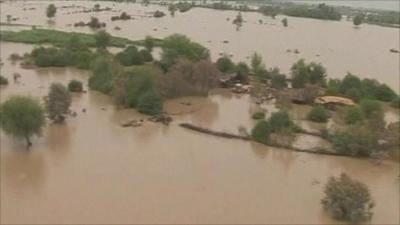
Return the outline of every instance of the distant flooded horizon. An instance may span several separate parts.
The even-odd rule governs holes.
[[[295,3],[299,3],[316,4],[323,3],[334,6],[344,6],[356,8],[370,9],[383,10],[396,11],[400,11],[400,0],[287,0]]]

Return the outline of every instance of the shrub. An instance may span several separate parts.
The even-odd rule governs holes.
[[[284,74],[280,74],[279,71],[279,69],[275,68],[271,71],[270,70],[271,82],[271,86],[279,90],[287,87],[287,85],[286,76]]]
[[[0,76],[0,85],[7,85],[8,83],[8,79],[1,75]]]
[[[136,46],[129,46],[121,52],[120,52],[115,56],[115,60],[116,60],[122,64],[123,66],[142,65],[144,62],[144,54],[147,54],[139,52]],[[150,58],[148,57],[150,56],[146,55],[147,58]]]
[[[396,108],[400,108],[400,96],[398,96],[393,100],[392,100],[390,104],[392,106],[390,107]]]
[[[271,134],[272,130],[269,122],[265,120],[262,120],[258,122],[252,130],[251,135],[253,140],[259,142],[263,143],[267,143],[269,135]]]
[[[355,106],[353,107],[348,107],[345,112],[345,120],[346,124],[354,124],[363,121],[364,118],[363,113],[360,107],[359,106]]]
[[[375,93],[374,93],[377,100],[389,102],[396,98],[397,96],[397,94],[389,87],[385,84],[380,84],[375,91]]]
[[[295,88],[303,88],[308,84],[317,84],[325,86],[326,84],[326,69],[320,64],[312,62],[308,64],[306,63],[305,63],[304,59],[302,59],[298,61],[291,67],[292,83],[292,87]]]
[[[381,103],[375,100],[365,99],[360,102],[360,106],[363,113],[366,118],[371,118],[377,114],[383,113],[383,109]]]
[[[106,48],[109,44],[111,40],[111,35],[105,31],[104,30],[100,30],[102,31],[97,32],[95,36],[96,44],[97,47],[100,48]]]
[[[146,49],[143,49],[138,52],[141,54],[141,55],[144,62],[151,62],[153,61],[153,57],[150,51]]]
[[[249,80],[249,74],[250,70],[246,63],[242,62],[239,62],[236,67],[236,74],[235,79],[241,82],[242,83],[247,83]]]
[[[368,156],[375,150],[379,148],[378,141],[378,136],[372,128],[361,124],[359,124],[354,126],[350,127],[344,131],[336,133],[332,135],[331,140],[334,150],[339,153],[354,156]]]
[[[150,115],[156,115],[162,113],[163,109],[163,102],[161,97],[156,91],[152,90],[148,90],[142,95],[140,97],[138,101],[137,108],[139,112]]]
[[[54,4],[50,4],[50,6],[49,4],[46,11],[46,15],[49,19],[50,18],[54,17],[57,11],[57,9]]]
[[[187,37],[183,35],[178,34],[174,34],[165,38],[163,41],[162,46],[161,63],[166,70],[171,66],[176,63],[179,58],[185,58],[192,61],[197,62],[201,60],[208,59],[209,57],[209,53],[208,49],[197,43],[193,42]]]
[[[83,87],[82,82],[81,82],[77,80],[71,80],[68,85],[68,90],[71,92],[81,92],[83,91]]]
[[[102,56],[100,56],[95,59],[91,66],[92,75],[90,76],[88,84],[91,89],[107,94],[111,91],[112,87],[112,64],[111,60],[106,57]]]
[[[318,105],[318,106],[313,107],[311,111],[310,111],[308,115],[308,119],[315,122],[327,122],[327,121],[330,116],[329,112],[322,106]]]
[[[358,90],[362,89],[361,88],[361,82],[360,78],[352,74],[348,73],[343,79],[341,83],[339,88],[341,93],[345,93],[350,89],[354,88]]]
[[[65,86],[61,84],[57,83],[53,83],[50,87],[50,90],[48,95],[46,98],[46,106],[49,116],[50,119],[56,122],[63,122],[71,104],[71,98],[70,94]]]
[[[220,71],[217,68],[212,62],[208,60],[204,60],[194,63],[188,60],[180,59],[176,64],[171,67],[169,71],[166,75],[162,77],[162,92],[164,96],[169,97],[178,97],[192,95],[207,95],[210,89],[214,88],[218,86],[218,82],[221,75]]]
[[[31,147],[30,137],[35,134],[37,135],[41,134],[42,129],[46,122],[45,117],[45,113],[42,107],[38,101],[30,97],[20,96],[13,96],[3,103],[0,107],[0,127],[8,134],[18,138],[25,138],[28,147]]]
[[[257,120],[264,119],[265,117],[265,113],[263,112],[257,112],[252,115],[252,119]]]
[[[351,221],[352,222],[357,222],[370,219],[372,215],[371,209],[375,206],[371,198],[369,190],[364,184],[358,181],[352,179],[347,175],[342,173],[339,178],[334,177],[330,177],[326,185],[324,190],[325,196],[321,201],[324,209],[328,211],[334,219]]]
[[[223,56],[218,59],[216,63],[218,70],[222,72],[223,73],[230,73],[234,72],[235,69],[235,65],[232,61],[228,56]]]
[[[285,133],[289,134],[294,132],[298,132],[302,129],[295,124],[293,122],[286,111],[279,111],[281,112],[272,113],[271,117],[267,120],[263,120],[259,121],[253,129],[252,132],[252,136],[253,140],[264,143],[268,142],[269,135],[272,133]]]

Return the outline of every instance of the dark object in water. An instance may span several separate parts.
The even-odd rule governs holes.
[[[235,139],[250,140],[250,138],[249,137],[233,134],[228,133],[224,132],[213,131],[206,128],[199,127],[188,123],[182,123],[178,125],[180,126],[191,130],[197,131],[203,133],[210,134],[216,136],[228,138]]]
[[[399,53],[400,51],[393,48],[389,50],[391,51],[389,52],[395,53]]]
[[[154,122],[160,122],[166,125],[170,125],[168,124],[173,120],[171,116],[165,113],[158,115],[148,118],[149,121]]]

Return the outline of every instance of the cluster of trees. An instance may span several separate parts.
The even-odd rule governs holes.
[[[70,39],[65,43],[59,47],[39,47],[32,50],[31,54],[27,57],[26,61],[33,61],[34,64],[40,67],[60,67],[71,66],[76,67],[82,69],[89,69],[90,66],[93,60],[98,54],[91,51],[89,47],[76,35],[72,35]],[[96,45],[99,49],[104,48],[108,45],[111,39],[110,35],[104,31],[100,31],[95,35]]]
[[[191,61],[196,62],[209,58],[209,50],[198,43],[192,42],[189,38],[184,35],[178,34],[174,34],[164,39],[162,45],[162,51],[161,58],[160,62],[164,70],[168,70],[171,66],[177,62],[179,58],[185,58]]]
[[[53,83],[50,87],[49,93],[45,98],[45,104],[43,105],[36,99],[29,96],[15,96],[11,97],[0,106],[0,127],[8,134],[18,138],[24,138],[26,141],[28,149],[32,145],[31,138],[34,135],[40,135],[46,123],[46,112],[48,117],[48,118],[56,123],[63,123],[69,110],[72,101],[70,94],[64,85],[57,83]]]
[[[132,45],[133,46],[129,46],[121,52],[117,53],[114,59],[124,66],[141,65],[142,65],[146,62],[150,62],[154,60],[153,59],[151,52],[147,49],[143,49],[139,51],[137,47]]]
[[[106,23],[102,22],[100,22],[100,20],[96,17],[91,17],[90,21],[86,23],[82,21],[80,22],[75,23],[74,26],[76,27],[87,26],[93,29],[98,29],[106,27]]]
[[[262,120],[258,121],[258,122],[252,130],[251,135],[253,140],[263,143],[268,143],[270,135],[273,133],[283,133],[288,134],[301,131],[301,128],[294,123],[287,112],[288,111],[282,111],[278,112],[272,113],[271,117],[267,120]]]
[[[81,92],[83,91],[83,87],[82,82],[81,82],[77,80],[71,80],[68,85],[68,90],[71,92]]]
[[[311,18],[329,20],[340,20],[342,16],[340,13],[335,10],[335,8],[322,3],[323,4],[319,4],[315,7],[310,7],[307,5],[294,4],[282,9],[282,13],[289,16]]]
[[[326,83],[326,69],[320,64],[319,64],[312,62],[308,64],[303,60],[305,59],[301,59],[295,63],[291,68],[291,83],[293,88],[304,88],[308,84],[324,86]]]
[[[364,184],[358,181],[351,178],[346,174],[342,173],[339,177],[330,177],[326,185],[324,190],[325,196],[321,202],[324,208],[334,219],[343,220],[354,222],[361,222],[370,219],[372,216],[372,208],[374,207],[374,203],[371,197],[368,187]]]
[[[130,20],[131,18],[132,17],[125,12],[123,12],[118,16],[113,16],[111,17],[111,21],[122,20]]]
[[[365,98],[378,100],[388,102],[395,100],[398,96],[392,89],[385,84],[381,84],[381,83],[374,79],[364,79],[362,80],[358,77],[352,74],[348,73],[342,80],[336,79],[331,79],[328,83],[326,91],[326,95],[335,95],[347,97],[352,99],[357,102]]]

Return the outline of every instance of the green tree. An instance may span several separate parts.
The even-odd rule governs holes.
[[[363,113],[360,107],[358,106],[354,106],[352,107],[348,107],[345,112],[345,120],[346,124],[354,124],[360,122],[362,122],[364,118]]]
[[[185,58],[194,62],[197,62],[201,60],[209,58],[209,53],[208,49],[197,43],[193,42],[187,37],[184,35],[179,34],[175,34],[164,38],[162,46],[161,63],[166,70],[175,63],[176,63],[179,58]]]
[[[48,5],[46,12],[46,16],[49,18],[51,18],[55,17],[55,15],[57,11],[57,9],[55,5],[53,4],[49,4],[51,5]]]
[[[48,113],[50,119],[57,123],[60,123],[64,121],[67,114],[72,101],[71,98],[70,94],[65,86],[59,83],[54,83],[50,86],[50,90],[48,95],[46,99],[46,106]]]
[[[239,62],[236,67],[236,74],[235,78],[242,83],[248,83],[249,79],[249,74],[250,70],[246,63],[242,62]]]
[[[95,36],[96,44],[97,47],[100,48],[106,48],[109,44],[111,40],[111,35],[105,31],[104,30],[100,30],[102,31],[97,32]]]
[[[363,23],[364,21],[365,16],[362,14],[357,14],[357,15],[353,17],[353,23],[356,27],[357,26]]]
[[[362,111],[366,118],[371,118],[377,115],[377,114],[381,114],[383,113],[383,109],[381,103],[375,100],[365,99],[360,102],[360,106]]]
[[[152,52],[153,49],[155,44],[154,43],[154,39],[150,36],[146,36],[144,41],[144,45],[147,50],[151,52]]]
[[[111,92],[112,86],[112,64],[111,60],[104,56],[100,56],[95,59],[91,66],[91,69],[92,75],[90,76],[88,84],[91,89],[107,94]]]
[[[326,84],[326,76],[327,78],[326,69],[320,63],[316,63],[312,62],[308,65],[309,75],[309,82],[312,84],[317,84],[325,86]]]
[[[254,73],[255,71],[255,73],[260,70],[263,69],[265,69],[265,64],[264,66],[262,56],[255,52],[251,57],[251,66]]]
[[[223,73],[230,73],[234,72],[235,68],[235,64],[232,61],[228,56],[223,56],[219,58],[216,63],[218,70],[222,72]]]
[[[279,68],[275,68],[269,71],[269,72],[271,79],[271,86],[279,90],[287,87],[287,80],[285,75],[280,73]]]
[[[83,91],[83,87],[82,82],[81,82],[77,80],[71,80],[68,85],[68,90],[71,92],[81,92]]]
[[[318,105],[319,106],[314,106],[311,111],[310,111],[308,115],[308,119],[315,122],[320,122],[320,123],[324,122],[328,122],[327,121],[330,116],[329,112],[322,106]]]
[[[31,136],[41,134],[42,129],[46,122],[44,110],[38,101],[30,97],[20,96],[13,96],[5,102],[0,106],[0,122],[1,128],[8,134],[20,138],[25,138],[28,149],[32,144],[30,140]]]
[[[294,88],[304,88],[309,79],[309,69],[307,65],[304,60],[305,59],[302,59],[298,61],[291,67],[292,82],[291,80],[292,86]]]
[[[345,93],[350,89],[354,88],[360,90],[361,88],[361,82],[360,78],[350,73],[346,73],[348,74],[345,76],[340,84],[340,88],[339,88],[341,93]]]
[[[338,178],[334,177],[330,177],[324,189],[325,196],[321,201],[323,206],[325,210],[329,212],[334,219],[343,220],[354,222],[358,222],[370,219],[372,215],[371,211],[374,206],[369,190],[366,185],[358,181],[352,179],[347,175],[342,173]]]
[[[397,96],[396,98],[392,100],[390,104],[392,106],[390,107],[396,108],[400,108],[400,96]]]
[[[138,101],[137,108],[139,112],[150,115],[156,115],[162,113],[163,109],[163,101],[160,95],[155,91],[151,89],[146,91],[143,95],[141,95]]]
[[[288,26],[288,22],[287,18],[283,18],[282,21],[283,26],[286,27]]]

